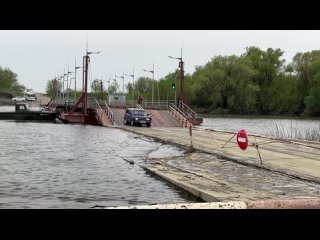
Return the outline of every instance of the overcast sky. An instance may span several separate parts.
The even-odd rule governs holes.
[[[222,31],[214,30],[142,30],[105,30],[95,31],[91,30],[75,31],[68,30],[30,31],[20,31],[15,30],[7,31],[1,30],[0,35],[0,67],[9,68],[18,75],[18,82],[41,93],[45,91],[47,81],[67,71],[69,64],[69,71],[74,71],[75,58],[78,66],[82,66],[82,58],[85,54],[86,48],[86,40],[88,35],[89,51],[103,51],[97,55],[91,55],[91,73],[89,79],[101,78],[105,79],[114,78],[114,74],[121,75],[124,69],[127,74],[132,74],[133,68],[135,69],[135,79],[144,76],[152,77],[151,73],[142,71],[142,69],[152,70],[153,61],[155,68],[155,79],[159,79],[178,68],[178,60],[170,59],[168,55],[180,58],[180,50],[183,44],[183,59],[185,63],[185,71],[192,74],[196,66],[205,64],[216,55],[243,55],[247,46],[256,46],[264,50],[268,48],[281,48],[284,52],[284,58],[287,62],[291,62],[294,55],[298,52],[303,52],[320,49],[320,31],[282,31],[250,30],[246,31],[240,30],[235,31],[227,30]],[[81,87],[81,68],[77,73],[77,85]],[[132,82],[132,78],[126,76],[125,83]],[[122,90],[122,79],[118,78],[118,82]]]

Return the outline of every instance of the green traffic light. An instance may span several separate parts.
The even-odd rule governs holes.
[[[175,83],[172,83],[172,87],[171,85],[172,90],[176,90],[176,86]]]

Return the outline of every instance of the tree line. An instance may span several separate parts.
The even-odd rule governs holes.
[[[203,66],[196,66],[195,71],[191,74],[185,74],[185,97],[188,105],[194,108],[199,112],[207,113],[216,112],[225,112],[237,114],[263,114],[286,115],[299,115],[320,116],[320,50],[296,54],[291,62],[286,63],[283,57],[284,52],[280,49],[269,48],[264,51],[257,47],[247,47],[244,53],[239,56],[234,55],[228,56],[215,56],[208,63]],[[179,87],[179,68],[176,71],[165,76],[157,81],[147,77],[140,77],[133,83],[131,82],[126,85],[126,99],[136,101],[140,95],[145,101],[151,101],[153,88],[153,97],[154,101],[162,100],[162,101],[178,99]],[[116,81],[112,81],[104,91],[104,95],[119,93],[119,86]],[[101,96],[101,84],[100,80],[96,79],[91,82],[91,92]],[[172,83],[176,83],[176,89],[172,90]],[[51,89],[52,84],[48,84],[47,91]]]
[[[229,56],[216,56],[203,66],[197,66],[193,74],[185,74],[185,96],[188,104],[202,112],[225,112],[239,114],[264,114],[287,115],[301,115],[320,116],[320,51],[316,50],[309,52],[301,53],[297,53],[294,57],[292,62],[287,63],[282,59],[284,53],[280,48],[275,49],[269,48],[265,51],[257,47],[248,47],[243,55],[237,56],[233,55]],[[158,83],[161,100],[174,99],[174,92],[171,88],[172,83],[176,83],[176,90],[178,95],[179,89],[179,69],[174,72],[169,74],[163,78],[159,79]],[[140,77],[133,87],[147,99],[151,99],[151,84],[157,85],[150,78]]]
[[[297,53],[294,57],[292,63],[286,64],[282,57],[284,52],[280,49],[267,48],[266,52],[256,47],[248,47],[243,55],[239,56],[216,56],[204,66],[197,67],[190,80],[187,97],[191,105],[211,109],[227,109],[230,113],[261,114],[295,114],[320,115],[320,51],[314,51],[303,53]]]
[[[9,94],[10,96],[14,96],[21,95],[25,89],[25,86],[18,83],[17,74],[12,71],[8,68],[2,68],[0,65],[0,94],[1,92],[3,96],[8,96],[5,94]]]

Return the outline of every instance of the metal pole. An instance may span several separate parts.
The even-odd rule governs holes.
[[[123,91],[122,91],[124,95],[124,68],[123,70],[123,77],[122,75],[123,83]]]
[[[59,79],[59,102],[60,100],[61,98],[62,100],[62,87],[61,80],[62,76],[60,76]]]
[[[65,82],[64,76],[65,78],[65,73],[63,76],[63,102],[65,98],[64,82]]]
[[[118,89],[117,84],[117,74],[114,74],[114,86],[116,90],[115,94],[117,94]]]
[[[87,87],[88,71],[88,66],[89,56],[87,55],[84,57],[85,61],[85,69],[84,67],[85,74],[84,85],[85,83],[84,90],[84,124],[86,124],[87,108]]]
[[[160,102],[160,98],[159,89],[159,84],[157,80],[157,84],[158,96],[158,104]],[[154,78],[154,63],[153,65],[153,80]]]
[[[63,98],[63,74],[60,79],[60,100],[64,99]]]
[[[84,55],[83,59],[83,63],[82,70],[83,68],[82,74],[83,72],[82,83],[82,93],[84,93],[84,87],[85,83],[84,85],[85,79],[85,60],[86,62],[85,57]]]
[[[153,75],[152,84],[152,104],[153,106],[154,98],[154,71],[152,71]],[[153,65],[153,70],[154,68],[154,63]]]
[[[59,75],[58,80],[57,85],[58,83],[57,87],[58,85],[57,96],[57,102],[58,100],[59,102],[61,91],[60,87],[61,89],[60,80],[61,77]]]
[[[67,99],[69,102],[69,94],[68,87],[69,83],[68,85],[69,81],[68,83],[69,69],[69,64],[68,66],[67,79],[67,87],[66,92],[67,90]]]
[[[76,102],[76,70],[77,72],[76,59],[75,61],[75,82],[74,95],[74,102]]]
[[[180,93],[182,103],[185,104],[184,95],[184,63],[182,57],[183,46],[184,42],[183,42],[181,50],[181,57],[180,61],[181,59],[180,63],[181,67],[180,65],[180,91],[181,95]]]
[[[101,86],[100,84],[101,92],[101,100],[103,100],[103,89],[102,76],[101,77]]]
[[[182,74],[183,74],[182,72],[183,68],[183,64],[182,59],[179,63],[180,73],[180,81],[179,86],[180,84],[179,89],[179,101],[183,102],[183,98],[182,91],[183,87]]]
[[[222,147],[220,148],[224,148],[234,137],[237,133],[235,133]]]
[[[133,69],[133,76],[132,74],[133,79],[132,92],[132,100],[134,105],[134,67]]]
[[[175,94],[175,105],[177,105],[176,100],[176,89],[174,90]],[[176,83],[176,79],[175,77],[175,81]]]
[[[109,99],[110,95],[109,90],[110,84],[110,80],[106,82],[108,82],[107,94],[108,92],[108,99],[107,100],[109,104]]]

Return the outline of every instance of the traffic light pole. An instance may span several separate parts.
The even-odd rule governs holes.
[[[101,96],[101,100],[103,100],[103,82],[102,77],[101,75],[100,86]]]
[[[177,105],[176,102],[176,88],[175,91],[175,105]]]
[[[178,100],[179,98],[179,103],[180,101],[185,104],[184,91],[184,62],[182,60],[182,47],[181,50],[181,56],[180,58],[169,56],[168,56],[169,58],[181,60],[179,61],[180,75],[179,91]],[[176,100],[176,91],[175,93],[175,102]]]
[[[175,82],[171,84],[171,88],[175,93],[175,97],[174,100],[176,105],[176,83]],[[176,80],[175,79],[175,81],[176,81]]]
[[[182,61],[182,57],[180,63],[179,61],[180,73],[180,81],[179,96],[179,100],[183,103],[185,103],[184,96],[184,62]]]

